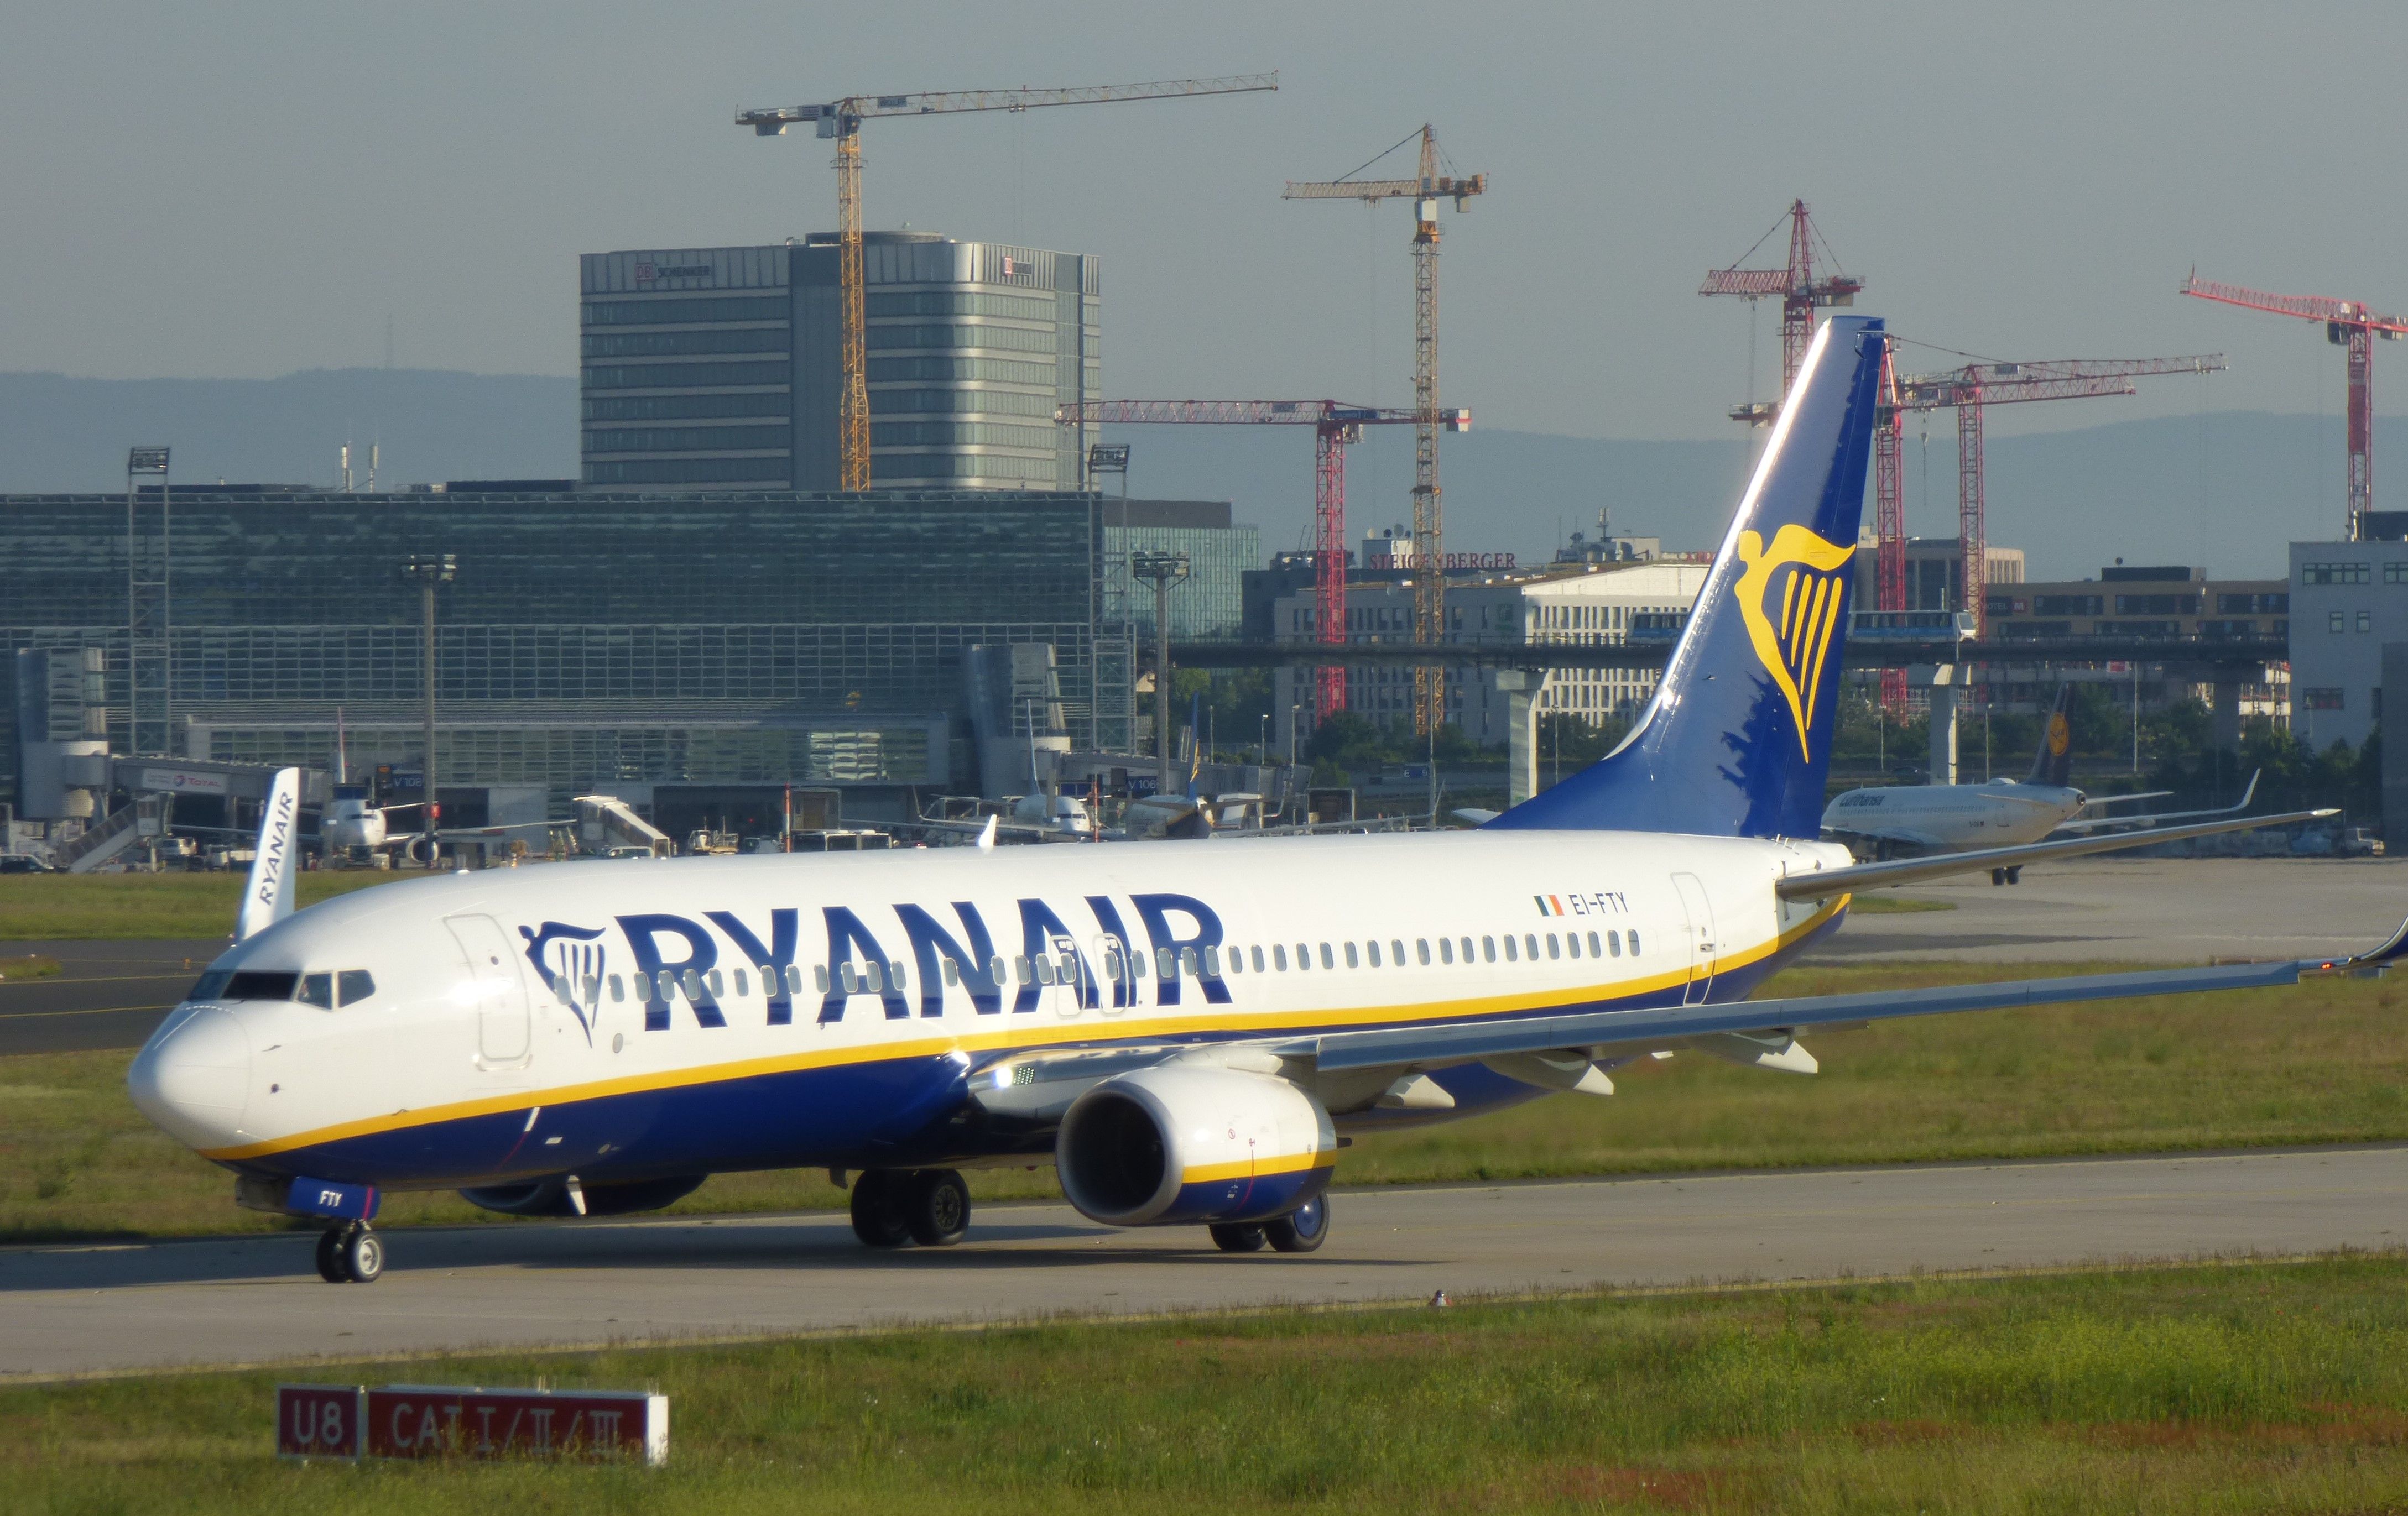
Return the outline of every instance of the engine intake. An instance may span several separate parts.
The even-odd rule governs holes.
[[[1328,1182],[1338,1146],[1331,1119],[1316,1100],[1282,1078],[1214,1066],[1173,1065],[1141,1069],[1103,1081],[1082,1095],[1064,1115],[1056,1143],[1057,1168],[1066,1195],[1081,1213],[1097,1222],[1124,1226],[1206,1222],[1252,1222],[1283,1215],[1319,1194]]]

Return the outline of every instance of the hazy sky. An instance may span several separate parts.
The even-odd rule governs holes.
[[[867,222],[1097,253],[1104,259],[1106,391],[1113,395],[1411,399],[1409,214],[1402,205],[1283,204],[1282,180],[1337,177],[1429,120],[1456,166],[1492,176],[1470,214],[1444,213],[1443,393],[1488,425],[1604,437],[1727,436],[1721,410],[1748,394],[1751,319],[1758,322],[1756,392],[1772,388],[1775,313],[1693,293],[1803,195],[1844,267],[1870,281],[1859,306],[1916,340],[2007,358],[2228,352],[2230,373],[2161,381],[2139,397],[2002,412],[2003,430],[2236,408],[2337,412],[2342,360],[2309,324],[2177,298],[2184,272],[2408,310],[2408,211],[2397,70],[2408,52],[2408,7],[2081,4],[1675,6],[1384,4],[566,5],[85,4],[16,9],[0,59],[0,241],[11,277],[0,310],[0,368],[101,377],[256,376],[385,361],[408,366],[573,374],[576,254],[587,250],[766,242],[834,223],[828,143],[739,133],[732,110],[866,92],[1114,82],[1280,69],[1278,94],[870,123],[864,132]],[[2380,408],[2408,411],[2408,343],[2377,348]]]

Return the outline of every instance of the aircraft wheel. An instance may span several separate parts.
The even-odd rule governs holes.
[[[346,1237],[342,1228],[330,1228],[322,1232],[315,1246],[315,1265],[322,1279],[330,1283],[349,1282],[341,1260],[341,1251]]]
[[[852,1190],[851,1219],[857,1237],[868,1247],[886,1249],[901,1247],[910,1240],[910,1224],[904,1211],[899,1177],[892,1171],[867,1170],[856,1177]]]
[[[2007,885],[2018,885],[2020,882],[2021,865],[2009,866],[2005,871]]]
[[[380,1237],[363,1225],[343,1237],[339,1251],[339,1259],[344,1278],[351,1282],[369,1283],[380,1277],[384,1265],[384,1251]]]
[[[2010,882],[2008,870],[2002,867],[1991,869],[1991,881],[1995,888],[2003,886]]]
[[[965,1235],[972,1208],[964,1180],[958,1172],[950,1170],[923,1170],[910,1176],[906,1215],[910,1238],[923,1246],[942,1247],[957,1244]]]
[[[1216,1247],[1225,1252],[1240,1253],[1259,1251],[1268,1241],[1265,1225],[1253,1223],[1212,1223],[1207,1228]]]
[[[1329,1227],[1329,1202],[1326,1196],[1318,1196],[1292,1212],[1265,1223],[1263,1229],[1267,1240],[1273,1249],[1281,1252],[1300,1253],[1317,1251],[1326,1239]]]

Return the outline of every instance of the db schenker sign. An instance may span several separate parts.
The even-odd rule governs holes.
[[[278,1388],[277,1443],[279,1455],[304,1458],[517,1458],[664,1463],[667,1445],[667,1397],[638,1392],[553,1392],[546,1390],[490,1390],[479,1387],[395,1385],[380,1387],[285,1384]]]

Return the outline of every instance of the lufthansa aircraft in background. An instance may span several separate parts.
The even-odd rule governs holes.
[[[1052,1164],[1075,1208],[1110,1225],[1202,1224],[1224,1250],[1312,1251],[1328,1235],[1327,1186],[1348,1133],[1470,1115],[1559,1090],[1605,1096],[1621,1064],[1688,1049],[1773,1070],[1812,1072],[1802,1032],[1892,1016],[2286,983],[2324,965],[2283,963],[1748,1002],[1763,978],[1840,923],[1853,890],[2297,818],[2258,818],[1924,860],[1855,865],[1843,846],[1817,840],[1884,337],[1878,321],[1841,316],[1817,331],[1650,708],[1614,753],[1477,830],[1253,840],[744,857],[484,871],[395,884],[290,911],[290,786],[271,808],[238,938],[135,1059],[131,1096],[163,1129],[234,1172],[239,1203],[325,1222],[317,1262],[330,1281],[376,1278],[384,1253],[371,1220],[383,1190],[460,1189],[480,1205],[520,1214],[609,1214],[663,1207],[716,1172],[823,1166],[851,1182],[853,1226],[871,1247],[957,1242],[968,1220],[964,1167]]]
[[[2060,687],[2041,736],[2030,774],[2020,782],[2001,778],[1979,784],[1877,786],[1848,791],[1833,800],[1822,814],[1821,836],[1848,845],[1856,856],[1877,859],[1964,851],[2033,843],[2057,834],[2077,835],[2114,828],[2132,829],[2210,816],[2239,816],[2251,804],[2258,777],[2254,772],[2239,803],[2226,808],[2149,815],[2084,816],[2100,807],[2163,797],[2167,791],[2092,798],[2070,784],[2071,737],[2067,709],[2071,686]],[[2021,865],[2008,864],[1991,868],[1993,884],[2019,883]]]

